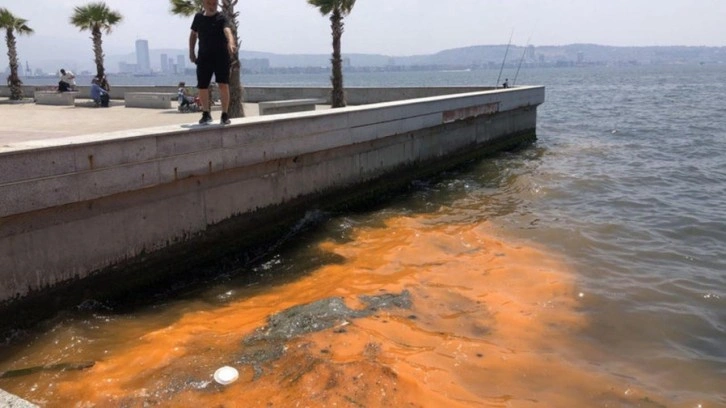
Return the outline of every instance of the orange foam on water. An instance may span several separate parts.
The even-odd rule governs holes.
[[[361,228],[348,243],[323,242],[319,249],[340,255],[345,262],[324,266],[303,277],[232,301],[223,307],[184,307],[185,312],[171,324],[156,327],[109,350],[88,352],[98,363],[89,370],[41,376],[47,382],[30,392],[23,388],[40,377],[9,383],[8,389],[50,407],[90,407],[155,405],[177,407],[252,407],[256,406],[447,407],[542,407],[591,406],[596,402],[622,402],[636,395],[622,396],[624,385],[585,363],[578,351],[576,333],[588,323],[578,311],[574,275],[560,258],[529,244],[512,243],[495,236],[487,224],[445,225],[428,216],[391,218],[380,228]],[[286,343],[283,356],[256,369],[236,363],[244,349],[242,339],[264,324],[267,317],[286,308],[334,296],[342,296],[349,307],[365,307],[359,296],[405,291],[411,293],[412,309],[384,309],[369,317],[340,322],[337,327],[295,338]],[[211,381],[215,368],[230,364],[240,371],[239,381],[223,387]]]

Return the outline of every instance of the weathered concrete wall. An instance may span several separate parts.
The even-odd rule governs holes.
[[[29,141],[0,155],[0,303],[76,278],[81,278],[134,257],[198,237],[212,226],[236,217],[245,217],[260,209],[274,207],[284,213],[286,204],[305,196],[323,194],[370,181],[406,168],[416,168],[473,150],[481,146],[525,134],[535,135],[537,106],[544,101],[544,87],[524,87],[514,89],[443,96],[347,108],[242,119],[229,126],[206,126],[168,127],[37,141],[37,148],[29,148]]]
[[[1,389],[0,390],[0,407],[7,408],[38,408],[38,406],[22,399],[12,394],[8,393]]]
[[[491,87],[364,87],[348,87],[345,92],[348,105],[358,105],[454,94],[491,90]],[[331,91],[329,87],[245,87],[244,101],[254,103],[268,101],[307,98],[324,99],[330,103]],[[152,92],[176,94],[177,90],[176,86],[112,86],[110,94],[111,99],[124,99],[125,92]],[[90,86],[77,86],[79,98],[90,98]],[[29,86],[25,85],[24,92],[26,97],[31,97],[36,89],[43,89],[48,87]],[[0,86],[0,97],[8,97],[10,93],[8,86]]]

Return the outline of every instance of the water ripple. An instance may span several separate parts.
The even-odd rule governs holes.
[[[535,166],[523,175],[537,190],[521,204],[530,214],[514,211],[505,218],[508,224],[521,225],[521,234],[568,255],[579,270],[581,284],[590,295],[585,307],[595,320],[590,332],[602,346],[632,357],[646,365],[693,374],[694,379],[726,373],[726,246],[726,117],[722,103],[726,88],[724,68],[714,68],[682,81],[686,67],[638,72],[614,81],[614,75],[589,76],[576,84],[562,80],[548,87],[548,102],[541,108],[538,149],[544,149]],[[679,380],[673,376],[674,388]]]

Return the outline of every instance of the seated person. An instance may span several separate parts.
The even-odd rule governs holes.
[[[179,82],[178,87],[178,95],[177,93],[179,106],[181,108],[190,105],[190,101],[185,87],[185,82]]]
[[[100,77],[99,78],[99,84],[103,90],[104,89],[106,92],[110,92],[110,85],[105,74]]]
[[[96,77],[94,77],[91,86],[90,95],[94,102],[96,106],[102,106],[107,107],[109,98],[108,92],[101,87],[99,79]]]
[[[70,91],[75,90],[75,76],[70,70],[68,71],[62,68],[60,71],[60,80],[58,84],[58,88],[59,92],[66,92]]]

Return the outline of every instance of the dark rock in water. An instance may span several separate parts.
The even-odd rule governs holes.
[[[363,316],[365,313],[348,308],[341,298],[329,298],[303,305],[299,305],[285,310],[269,317],[267,326],[259,330],[244,340],[245,345],[264,339],[269,341],[286,340],[308,333],[320,331],[341,323],[347,319]]]
[[[410,293],[405,289],[401,294],[388,294],[377,296],[361,296],[360,299],[368,306],[362,310],[352,309],[346,306],[342,298],[338,297],[328,298],[311,303],[292,307],[269,317],[267,326],[259,329],[243,341],[246,346],[262,340],[269,341],[276,341],[287,340],[308,333],[324,330],[351,319],[369,316],[382,309],[400,308],[407,309],[411,307]]]
[[[338,297],[328,298],[307,304],[292,307],[269,317],[267,325],[258,329],[243,340],[244,351],[236,361],[241,364],[250,365],[254,368],[256,378],[262,374],[261,366],[266,363],[280,358],[284,352],[284,345],[285,341],[310,333],[324,330],[342,324],[348,320],[370,316],[380,310],[396,308],[407,309],[411,307],[410,293],[406,289],[399,294],[386,294],[378,296],[361,296],[360,300],[366,304],[366,308],[360,310],[352,309],[346,306],[342,298]]]
[[[386,294],[378,296],[361,296],[360,299],[368,305],[369,314],[381,309],[399,308],[404,309],[411,309],[411,301],[409,292],[405,289],[400,295],[392,294]]]
[[[261,339],[260,340],[249,342],[249,345],[245,339],[245,348],[242,354],[237,360],[239,364],[251,366],[254,372],[254,378],[257,378],[263,374],[262,365],[267,362],[279,359],[284,353],[284,342],[267,342]]]

